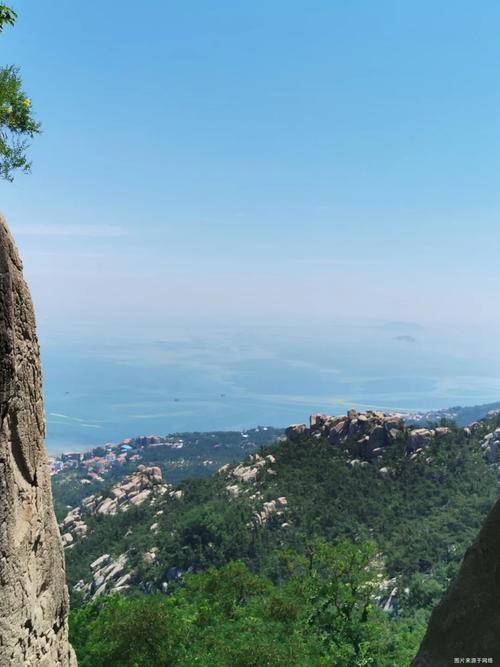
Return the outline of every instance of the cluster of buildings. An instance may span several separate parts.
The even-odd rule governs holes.
[[[128,438],[119,443],[109,443],[84,452],[66,452],[57,457],[48,458],[51,471],[51,475],[56,475],[63,471],[71,469],[86,471],[88,478],[102,481],[102,475],[106,474],[111,467],[129,462],[139,462],[142,457],[140,451],[146,447],[168,446],[174,449],[181,449],[184,445],[184,441],[180,438],[169,436],[140,436],[136,438]]]

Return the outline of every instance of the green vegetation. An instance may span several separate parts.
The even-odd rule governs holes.
[[[31,166],[26,153],[29,144],[29,139],[40,131],[40,124],[33,118],[31,101],[22,88],[22,82],[17,68],[13,66],[0,68],[0,177],[7,180],[13,180],[13,174],[17,169],[29,173]],[[5,5],[0,5],[0,33],[6,25],[14,25],[17,15],[11,8]]]
[[[88,570],[91,561],[105,552],[116,555],[127,550],[133,565],[140,568],[145,581],[159,589],[172,569],[201,571],[211,567],[219,567],[233,559],[242,559],[255,571],[269,573],[273,566],[272,552],[285,547],[303,553],[308,541],[318,536],[329,542],[345,537],[356,542],[375,541],[383,554],[389,576],[398,578],[420,599],[426,590],[437,588],[437,596],[455,571],[467,546],[472,540],[497,493],[497,470],[484,461],[478,437],[466,438],[462,429],[453,429],[451,433],[430,445],[424,455],[411,460],[405,453],[405,443],[397,440],[385,454],[383,464],[391,473],[382,476],[379,464],[350,468],[345,461],[354,455],[345,452],[356,443],[340,448],[334,447],[325,441],[282,442],[261,450],[262,456],[271,453],[276,457],[275,475],[256,483],[261,498],[251,498],[249,492],[231,501],[225,487],[231,482],[221,475],[185,480],[176,487],[184,492],[182,500],[160,499],[152,506],[147,505],[123,515],[88,518],[89,534],[66,553],[70,587]],[[251,519],[262,503],[284,495],[288,501],[286,530],[272,516],[264,527],[257,525]],[[143,571],[141,559],[144,550],[158,547],[158,564]],[[149,526],[158,522],[158,536],[152,533]],[[402,596],[399,604],[414,606],[412,599],[408,601]],[[115,532],[121,533],[119,541],[115,540]]]
[[[92,481],[89,483],[82,483],[82,480],[87,478],[86,472],[81,470],[69,470],[61,474],[55,476],[51,479],[55,513],[58,521],[62,521],[70,508],[74,507],[80,503],[83,498],[98,493],[103,493],[110,487],[113,480],[103,482],[97,481]]]
[[[76,467],[63,470],[52,478],[52,487],[56,516],[60,522],[65,516],[69,507],[73,508],[81,502],[84,497],[94,494],[104,494],[114,484],[136,470],[138,463],[160,467],[165,481],[171,484],[176,484],[188,477],[205,477],[216,471],[223,464],[237,462],[249,454],[283,436],[283,430],[269,427],[259,427],[244,432],[228,431],[175,433],[164,437],[165,442],[151,445],[146,437],[138,437],[127,441],[131,448],[125,455],[125,461],[108,464],[105,470],[95,467],[103,481],[89,479],[88,472],[94,469],[86,465],[86,460],[99,456],[104,458],[108,452],[105,447],[98,447],[85,453],[83,462]],[[176,443],[183,446],[175,447]]]
[[[127,598],[103,598],[83,604],[79,594],[73,592],[72,630],[81,665],[284,665],[407,665],[421,637],[430,612],[440,598],[496,496],[499,476],[496,463],[487,464],[482,447],[484,435],[500,425],[500,417],[488,420],[471,436],[453,425],[449,434],[432,441],[418,456],[408,456],[404,435],[385,450],[382,462],[352,467],[347,462],[356,457],[357,443],[348,441],[339,447],[316,438],[279,442],[260,450],[260,456],[273,455],[273,476],[262,472],[253,484],[241,484],[242,493],[235,499],[226,489],[235,479],[225,475],[183,480],[176,488],[184,493],[179,501],[160,496],[152,503],[112,516],[88,518],[88,535],[66,552],[70,590],[79,579],[89,579],[90,563],[102,554],[127,554],[135,580]],[[254,519],[264,502],[284,496],[287,500],[286,516],[272,515],[262,524]],[[399,591],[386,613],[373,604],[373,594],[385,580],[385,592],[378,596],[384,603],[393,587]],[[142,556],[152,548],[157,552],[155,562],[145,564]],[[239,577],[252,592],[235,593]],[[149,619],[143,634],[137,619]],[[139,635],[134,643],[125,641],[131,632]]]
[[[357,546],[343,540],[333,547],[315,540],[306,558],[286,551],[275,555],[288,575],[276,583],[261,575],[253,574],[242,561],[234,561],[219,569],[212,569],[203,574],[187,576],[184,584],[167,597],[157,595],[127,598],[112,597],[97,601],[73,612],[71,620],[71,640],[78,654],[80,667],[141,666],[265,667],[316,666],[358,667],[372,665],[385,667],[408,664],[418,645],[422,629],[419,625],[391,619],[373,605],[373,595],[378,575],[374,545]]]
[[[0,7],[0,32],[2,32],[5,25],[14,25],[16,20],[17,16],[16,12],[11,8],[5,5],[1,4]]]

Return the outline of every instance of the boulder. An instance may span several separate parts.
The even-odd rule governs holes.
[[[98,558],[93,562],[91,563],[90,567],[92,571],[96,571],[109,562],[110,558],[110,554],[104,554]]]
[[[450,429],[447,427],[438,427],[434,429],[434,433],[437,437],[446,435],[450,433]]]
[[[347,435],[348,429],[348,423],[347,419],[343,418],[342,420],[336,422],[329,431],[328,438],[329,441],[334,444],[338,442]]]
[[[137,506],[140,505],[147,500],[147,499],[151,494],[151,489],[145,489],[133,497],[130,501],[132,504]]]
[[[82,537],[86,535],[88,530],[88,526],[82,521],[78,521],[77,523],[76,521],[73,531],[73,535],[76,537]]]
[[[126,494],[124,490],[119,487],[115,487],[111,490],[110,494],[112,498],[116,499],[119,503],[126,498]]]
[[[498,450],[500,446],[500,440],[491,439],[487,445],[485,449],[485,453],[486,459],[488,463],[492,463],[496,462]]]
[[[234,485],[228,485],[227,484],[226,489],[231,497],[232,498],[238,498],[240,494],[240,488],[237,483]]]
[[[382,425],[376,425],[372,430],[369,436],[368,444],[368,452],[373,452],[373,450],[378,449],[382,447],[386,444],[387,436],[385,429]]]
[[[102,515],[115,514],[117,508],[117,504],[116,500],[111,498],[107,498],[101,503],[97,509],[97,513]]]
[[[429,441],[433,438],[435,433],[432,429],[420,428],[418,429],[414,429],[410,431],[408,441],[408,449],[412,451],[429,443]]]
[[[255,466],[246,466],[240,463],[233,471],[233,476],[243,482],[248,483],[252,483],[256,481],[259,470],[259,467]]]
[[[129,573],[128,573],[119,578],[115,585],[115,591],[122,590],[124,589],[131,580],[133,576]],[[152,552],[147,552],[150,553]]]
[[[300,439],[309,435],[311,430],[304,424],[293,424],[288,427],[285,431],[286,438],[292,441],[296,441]]]
[[[144,565],[149,566],[153,565],[156,561],[156,554],[152,551],[148,551],[144,553],[143,557],[143,561]],[[122,577],[117,583],[117,585],[122,585],[121,581],[125,577]],[[123,575],[126,576],[128,575]]]
[[[393,441],[395,440],[401,435],[402,431],[396,428],[391,428],[387,431],[387,435],[389,439],[389,440]]]
[[[384,419],[384,426],[387,432],[389,432],[393,429],[400,431],[404,428],[404,423],[401,417],[391,416]]]
[[[364,428],[364,424],[356,418],[349,421],[348,426],[347,437],[351,438],[355,438],[357,436],[362,432]]]
[[[156,466],[153,466],[148,469],[148,475],[151,480],[153,484],[159,484],[163,481],[162,473],[160,468]]]
[[[62,536],[62,542],[64,547],[66,547],[73,543],[73,536],[70,534],[72,533],[67,533]]]

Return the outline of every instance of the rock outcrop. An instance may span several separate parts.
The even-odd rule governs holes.
[[[53,509],[48,461],[44,445],[44,423],[39,348],[36,336],[34,314],[29,291],[22,275],[22,264],[4,220],[0,218],[0,535],[0,666],[64,667],[76,665],[76,660],[68,641],[68,599],[65,577],[63,549]]]
[[[74,587],[74,590],[79,592],[83,595],[84,599],[95,598],[106,593],[111,593],[115,594],[120,593],[129,588],[129,583],[135,574],[131,571],[127,571],[128,558],[126,554],[120,554],[117,558],[113,559],[109,554],[103,554],[90,565],[92,576],[92,580],[88,583],[81,579]]]
[[[161,469],[155,466],[147,467],[141,464],[134,473],[127,476],[112,488],[107,496],[97,495],[92,495],[83,499],[80,505],[69,511],[60,526],[63,543],[66,548],[71,548],[76,540],[86,536],[88,528],[85,520],[85,516],[113,515],[121,511],[127,511],[131,505],[138,506],[170,491],[172,485],[164,484]],[[170,492],[170,497],[179,499],[182,495],[182,491]]]
[[[226,464],[219,468],[218,473],[220,475],[231,478],[232,483],[225,487],[231,498],[237,498],[243,493],[251,492],[258,481],[262,481],[267,476],[274,476],[276,473],[270,466],[276,463],[276,458],[272,455],[268,455],[263,457],[256,453],[249,456],[246,462],[242,462],[235,466],[231,466],[231,464]]]
[[[490,660],[490,664],[500,664],[500,501],[497,502],[487,517],[474,544],[466,551],[460,571],[440,603],[432,612],[427,631],[417,656],[412,663],[412,667],[444,667],[455,663],[455,659],[465,658],[468,663],[472,657]]]
[[[495,463],[498,457],[498,453],[500,450],[500,428],[498,428],[493,432],[486,434],[483,444],[483,448],[486,459],[488,463]]]
[[[297,441],[303,438],[327,439],[332,445],[341,445],[347,441],[355,441],[358,446],[358,458],[350,463],[370,462],[380,460],[386,447],[392,442],[399,438],[404,439],[407,453],[413,456],[421,452],[434,438],[449,434],[449,428],[445,427],[429,428],[408,428],[400,415],[368,410],[362,414],[353,409],[349,409],[347,415],[333,416],[316,414],[311,415],[309,428],[304,424],[294,424],[288,427],[285,432],[287,438],[291,441]]]

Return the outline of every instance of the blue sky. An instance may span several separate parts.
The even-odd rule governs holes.
[[[500,85],[499,3],[487,0],[479,4],[461,1],[428,2],[294,1],[171,2],[160,0],[73,3],[17,0],[18,24],[0,37],[0,60],[18,64],[44,133],[33,142],[33,174],[2,185],[2,208],[15,234],[36,304],[42,345],[57,340],[163,339],[183,330],[202,335],[214,329],[282,332],[301,330],[308,341],[320,336],[335,338],[336,327],[381,325],[395,320],[410,323],[403,333],[414,335],[417,325],[432,332],[439,352],[492,358],[500,352],[497,342],[500,226]],[[364,355],[372,353],[364,336]]]
[[[442,323],[468,321],[472,310],[483,323],[491,318],[498,281],[500,127],[498,3],[434,2],[164,2],[51,2],[16,2],[19,24],[0,38],[2,60],[19,64],[45,133],[33,143],[33,175],[2,186],[2,207],[17,235],[42,321],[90,331],[104,321],[108,331],[119,329],[130,310],[154,322],[204,320],[293,322],[303,317],[336,319],[404,319]]]

